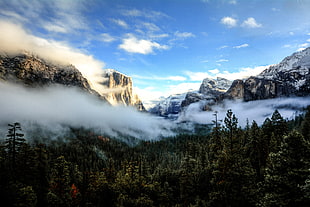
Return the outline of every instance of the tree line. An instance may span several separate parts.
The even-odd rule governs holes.
[[[38,142],[27,142],[19,123],[9,124],[7,136],[0,148],[0,193],[1,203],[7,206],[120,206],[128,207],[133,206],[171,206],[176,207],[203,206],[310,206],[310,107],[308,107],[305,114],[290,121],[285,120],[277,110],[260,126],[254,121],[241,128],[238,124],[238,119],[231,110],[227,111],[223,124],[215,123],[211,133],[205,135],[197,134],[184,134],[156,141],[142,141],[134,146],[130,146],[118,139],[113,139],[85,129],[71,129],[74,137],[64,140],[54,140],[47,144]]]

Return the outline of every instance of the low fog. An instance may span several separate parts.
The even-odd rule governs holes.
[[[212,111],[203,111],[202,108],[207,103],[203,101],[191,104],[181,114],[178,120],[180,122],[188,121],[201,124],[211,124],[214,119],[214,112],[217,111],[218,113],[218,119],[223,121],[226,115],[228,109],[231,109],[238,119],[239,125],[243,127],[247,124],[247,119],[251,124],[254,119],[258,124],[262,124],[267,117],[271,118],[272,113],[277,109],[285,119],[293,119],[296,115],[300,114],[305,107],[309,105],[310,101],[310,97],[292,97],[290,98],[278,98],[274,99],[262,100],[247,102],[229,100],[224,101],[223,103],[212,107]]]
[[[31,131],[33,126],[38,126],[52,135],[58,136],[62,133],[66,133],[70,127],[78,128],[81,127],[94,130],[99,133],[114,137],[120,135],[133,137],[144,140],[157,139],[161,137],[173,135],[170,129],[172,127],[171,122],[152,116],[146,113],[139,112],[134,108],[122,106],[111,106],[104,103],[98,98],[74,88],[59,86],[48,87],[39,89],[29,88],[25,88],[21,86],[0,82],[0,113],[1,137],[5,137],[8,123],[20,122],[25,133]]]

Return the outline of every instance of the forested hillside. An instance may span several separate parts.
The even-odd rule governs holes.
[[[0,192],[1,206],[144,206],[246,206],[310,206],[310,106],[305,115],[297,117],[291,121],[284,120],[279,112],[275,111],[271,117],[266,119],[262,126],[258,126],[256,122],[250,123],[243,129],[238,124],[238,120],[232,111],[228,110],[223,124],[217,123],[210,134],[202,135],[181,135],[156,141],[142,141],[134,146],[129,146],[120,140],[109,138],[85,129],[72,129],[73,136],[45,143],[29,142],[22,132],[22,123],[9,124],[7,136],[0,149]]]

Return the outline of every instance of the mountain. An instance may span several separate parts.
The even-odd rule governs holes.
[[[231,81],[219,77],[215,79],[207,78],[203,80],[198,92],[193,91],[181,94],[172,95],[167,98],[162,100],[154,107],[148,111],[152,113],[160,116],[167,117],[171,118],[171,117],[175,118],[183,108],[193,103],[198,102],[202,100],[209,104],[213,104],[217,102],[219,97],[224,94],[231,85]]]
[[[83,77],[79,70],[72,65],[58,65],[47,62],[41,59],[36,56],[25,53],[15,56],[10,56],[0,55],[0,80],[3,80],[16,83],[21,83],[28,86],[39,86],[55,84],[59,84],[69,86],[73,86],[78,87],[82,89],[91,93],[97,93],[93,90],[92,90],[86,78]]]
[[[224,96],[224,98],[237,99],[241,99],[247,101],[267,99],[280,97],[301,96],[306,96],[310,94],[310,47],[298,52],[292,54],[292,55],[285,58],[278,64],[271,66],[262,72],[257,76],[250,77],[244,80],[235,80],[230,88]]]
[[[136,94],[135,96],[133,92],[133,87],[132,78],[125,75],[113,69],[105,69],[104,72],[103,76],[104,80],[101,84],[104,86],[104,90],[99,93],[104,96],[112,105],[121,104],[127,106],[135,106],[138,110],[142,111],[146,111],[141,101]]]
[[[219,97],[225,93],[229,88],[230,87],[232,82],[231,81],[224,78],[218,77],[216,79],[206,78],[203,80],[198,92],[190,92],[186,95],[185,99],[182,103],[182,107],[185,107],[191,104],[202,100],[206,100],[209,104],[214,103],[218,101]]]
[[[101,84],[105,87],[105,91],[97,91],[91,88],[91,86],[88,81],[76,67],[72,65],[62,65],[47,61],[27,52],[14,56],[0,55],[0,80],[23,84],[24,85],[34,87],[45,86],[55,84],[60,84],[60,85],[77,87],[89,93],[93,94],[110,103],[113,105],[118,104],[122,104],[128,106],[133,106],[140,110],[145,110],[141,100],[135,95],[133,95],[132,88],[132,82],[131,78],[114,70],[109,69],[104,71],[103,76],[104,80]]]
[[[154,108],[149,109],[149,112],[156,115],[160,116],[174,119],[181,110],[181,105],[183,100],[185,99],[186,93],[181,93],[183,94],[178,94],[170,95],[170,96],[159,101],[160,102],[153,107]]]

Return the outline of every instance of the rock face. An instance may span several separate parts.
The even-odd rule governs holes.
[[[133,85],[131,77],[129,77],[115,70],[111,69],[108,69],[104,71],[104,76],[103,74],[104,82],[103,80],[102,84],[104,87],[103,91],[100,91],[100,94],[104,96],[112,105],[121,104],[127,106],[133,106],[137,108],[137,109],[141,111],[145,111],[145,109],[141,101],[138,97],[138,96],[133,94]]]
[[[0,79],[7,81],[24,84],[30,86],[41,86],[55,84],[61,84],[61,85],[78,87],[85,91],[98,95],[98,93],[92,90],[86,78],[83,77],[79,70],[72,65],[55,65],[47,62],[35,56],[26,54],[22,54],[17,56],[12,57],[6,56],[0,56]]]
[[[243,99],[244,101],[248,101],[266,99],[274,98],[278,97],[299,96],[305,96],[310,94],[310,47],[302,51],[297,52],[287,57],[282,61],[278,64],[271,66],[255,77],[251,77],[245,80],[239,80],[235,81],[225,95],[226,98],[239,99]]]
[[[176,118],[183,108],[188,106],[193,103],[200,102],[198,101],[203,101],[207,106],[203,107],[206,111],[208,109],[207,105],[215,104],[219,100],[220,96],[224,94],[231,85],[231,81],[223,78],[212,79],[208,78],[204,79],[200,87],[199,91],[195,92],[191,92],[169,96],[168,98],[162,100],[154,107],[149,110],[152,113],[161,116],[171,118]]]
[[[95,95],[112,104],[122,104],[128,106],[133,106],[142,111],[145,110],[141,100],[135,95],[133,95],[132,88],[132,79],[114,70],[106,70],[103,75],[105,80],[102,84],[107,89],[103,91],[96,91],[92,89],[87,79],[83,76],[79,70],[72,65],[57,65],[39,58],[39,57],[25,53],[15,56],[0,55],[0,80],[23,84],[32,87],[43,86],[57,84],[68,86],[77,87],[85,91]]]
[[[172,95],[167,98],[162,99],[157,105],[149,110],[150,113],[155,114],[159,116],[171,118],[175,118],[181,110],[181,104],[184,99],[185,99],[186,93],[182,93],[184,94],[178,94]]]
[[[203,100],[207,101],[207,103],[212,104],[216,103],[224,93],[228,90],[232,83],[232,82],[224,78],[217,77],[216,79],[205,78],[202,83],[198,92],[199,93],[195,93],[191,92],[187,94],[185,99],[182,103],[182,107],[185,107],[193,103]]]

